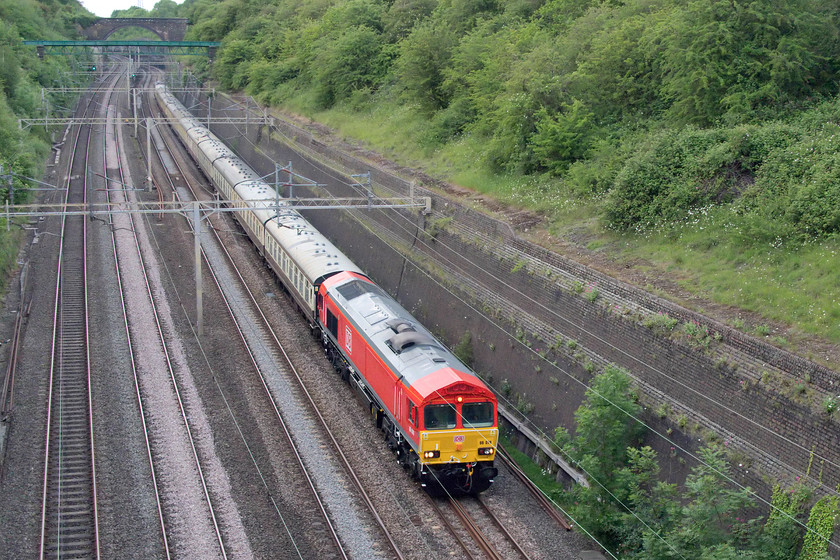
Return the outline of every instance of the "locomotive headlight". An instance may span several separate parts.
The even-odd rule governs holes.
[[[486,447],[484,448],[478,448],[478,455],[483,455],[488,456],[493,454],[494,452],[494,448],[490,447]]]
[[[425,459],[430,459],[439,458],[440,456],[440,451],[438,450],[433,450],[431,451],[425,451],[423,455]]]

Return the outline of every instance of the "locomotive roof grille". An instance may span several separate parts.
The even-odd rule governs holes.
[[[337,288],[338,293],[348,301],[352,300],[367,293],[373,293],[377,295],[385,295],[380,291],[382,290],[371,283],[355,280],[342,285]]]

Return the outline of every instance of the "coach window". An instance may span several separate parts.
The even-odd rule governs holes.
[[[424,419],[425,429],[430,430],[452,429],[456,427],[456,409],[451,405],[445,404],[439,405],[429,405],[424,408]]]

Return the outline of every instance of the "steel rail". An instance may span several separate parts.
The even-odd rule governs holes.
[[[99,558],[100,554],[94,447],[87,316],[86,241],[86,225],[84,220],[63,218],[54,297],[53,327],[47,410],[40,544],[40,557],[81,556]],[[85,198],[87,184],[82,180],[82,188],[71,189],[73,179],[72,172],[82,131],[80,126],[75,132],[65,195],[67,202],[74,197]],[[87,169],[87,158],[91,135],[88,128],[83,167]],[[96,94],[92,94],[84,110],[85,115],[90,109]],[[81,331],[72,336],[66,329]],[[81,247],[72,247],[71,243],[79,243]],[[79,408],[87,408],[83,415]]]
[[[486,556],[491,560],[504,560],[503,556],[499,554],[493,545],[489,541],[466,510],[458,500],[452,496],[448,494],[449,503],[451,507],[477,545]]]
[[[476,496],[475,500],[480,506],[482,510],[486,515],[505,536],[515,550],[526,560],[530,560],[530,556],[528,554],[519,543],[502,523],[501,521],[481,497]]]
[[[0,390],[0,422],[6,421],[14,408],[14,379],[18,357],[20,334],[22,329],[24,310],[23,299],[24,295],[22,294],[17,316],[14,323],[10,350],[9,348],[8,362],[3,382],[2,390]]]
[[[455,526],[452,522],[449,515],[446,515],[435,498],[427,495],[429,502],[430,503],[449,532],[455,539],[468,558],[472,560],[476,560],[476,556],[458,532]]]
[[[227,553],[219,524],[209,491],[207,480],[204,474],[195,440],[192,433],[186,409],[171,360],[164,332],[161,324],[160,318],[146,270],[145,261],[142,254],[141,247],[136,235],[136,227],[131,227],[136,243],[138,257],[141,263],[141,268],[146,289],[161,345],[167,364],[169,375],[171,380],[193,456],[195,465],[197,470],[212,523],[223,558],[227,559]],[[134,216],[129,215],[133,224]]]
[[[507,452],[499,445],[497,456],[502,458],[506,465],[516,478],[522,482],[533,496],[539,505],[559,524],[567,531],[571,530],[572,526],[560,513],[555,506],[529,478],[522,471]]]
[[[144,438],[145,447],[150,469],[162,539],[166,559],[171,560],[171,553],[166,528],[165,520],[156,471],[150,440],[149,430],[146,420],[146,413],[144,408],[137,366],[137,360],[134,350],[129,322],[122,275],[119,264],[119,259],[117,247],[116,231],[112,227],[111,236],[114,262],[118,291],[120,296],[121,310],[124,321],[125,330],[132,374],[134,381],[135,391]],[[120,157],[118,168],[121,183],[124,181],[122,161]],[[117,144],[117,152],[120,153],[119,138],[115,133],[114,139]],[[106,150],[103,144],[103,162]],[[110,199],[112,193],[107,193],[106,197]]]

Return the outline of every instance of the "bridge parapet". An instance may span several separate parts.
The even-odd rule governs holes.
[[[189,20],[185,18],[101,18],[96,20],[88,27],[82,30],[83,35],[91,40],[104,40],[119,29],[130,27],[140,27],[153,32],[163,41],[183,41]]]

